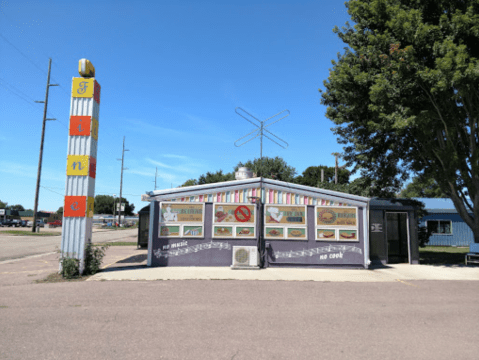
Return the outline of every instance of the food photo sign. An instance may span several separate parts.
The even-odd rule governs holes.
[[[235,204],[228,203],[228,204],[219,203],[214,204],[213,229],[213,238],[256,238],[256,222],[255,205]]]
[[[160,202],[160,212],[159,235],[160,238],[176,238],[181,237],[204,238],[204,214],[205,208],[204,204],[181,203],[169,202]]]
[[[264,233],[266,239],[285,240],[307,240],[307,225],[306,206],[302,205],[296,206],[286,205],[288,206],[276,205],[265,205],[264,213],[265,225]]]
[[[318,206],[315,208],[316,228],[316,240],[321,241],[358,241],[358,232],[357,211],[357,207],[330,207]]]

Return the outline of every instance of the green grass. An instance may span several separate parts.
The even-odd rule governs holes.
[[[454,247],[432,246],[427,246],[419,249],[420,261],[421,264],[432,265],[456,265],[465,264],[465,254],[469,252],[469,247]]]
[[[61,236],[61,232],[34,232],[26,230],[3,230],[5,231],[1,231],[1,233],[13,235],[18,236]]]
[[[137,246],[137,242],[110,242],[106,243],[96,243],[91,245],[96,247],[99,246],[109,245],[107,246]]]

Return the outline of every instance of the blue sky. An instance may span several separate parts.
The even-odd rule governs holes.
[[[321,105],[318,90],[328,76],[332,61],[345,46],[332,31],[334,25],[341,26],[349,19],[343,0],[315,1],[105,1],[45,1],[1,0],[0,9],[0,200],[33,209],[44,104],[35,104],[33,100],[44,100],[48,57],[52,58],[52,82],[62,86],[50,88],[48,113],[58,121],[47,121],[39,209],[55,211],[63,204],[72,77],[78,77],[78,59],[88,58],[96,68],[96,79],[102,85],[97,165],[96,194],[119,195],[122,141],[126,135],[125,166],[123,194],[138,210],[148,204],[140,201],[141,194],[154,189],[155,170],[158,166],[157,189],[164,189],[177,186],[208,171],[230,172],[237,163],[259,157],[260,143],[258,139],[239,147],[233,146],[236,140],[255,128],[235,113],[235,108],[240,107],[262,120],[288,108],[290,116],[268,129],[290,144],[285,150],[266,139],[263,144],[263,156],[280,156],[299,173],[313,165],[334,165],[333,152],[343,150],[330,130],[334,124],[325,117],[326,108]]]

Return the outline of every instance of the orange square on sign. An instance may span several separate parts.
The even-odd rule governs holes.
[[[92,120],[91,116],[70,116],[70,136],[90,136],[91,128],[91,120]]]
[[[86,213],[86,196],[65,196],[64,213],[64,217],[85,217]]]
[[[96,159],[92,157],[90,157],[89,172],[89,176],[93,178],[96,178]]]

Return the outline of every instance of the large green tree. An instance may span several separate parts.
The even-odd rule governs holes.
[[[115,214],[117,214],[117,207],[119,203],[119,198],[107,195],[96,195],[94,202],[94,214],[112,214],[113,209],[115,209]],[[134,204],[130,204],[126,198],[122,198],[122,201],[125,205],[125,212],[121,214],[129,216],[133,215],[134,208],[135,208]]]
[[[278,156],[273,158],[269,157],[257,158],[253,160],[249,160],[246,162],[239,162],[235,168],[235,171],[237,171],[239,167],[246,167],[253,171],[257,176],[261,176],[267,178],[288,182],[294,182],[296,174],[295,168],[287,164],[285,160]]]
[[[479,242],[479,130],[479,10],[479,0],[350,0],[346,5],[354,25],[333,29],[348,47],[333,64],[322,95],[322,103],[328,106],[326,116],[336,124],[334,131],[341,143],[345,144],[344,158],[350,166],[354,164],[378,186],[398,190],[410,172],[434,179],[445,194],[451,198],[458,212],[474,233],[475,242]]]
[[[298,175],[295,180],[298,184],[309,186],[317,187],[321,187],[321,170],[325,171],[324,172],[324,182],[335,183],[335,167],[330,167],[322,165],[317,166],[311,166],[307,168],[303,171],[302,175]],[[350,171],[346,169],[342,168],[338,168],[338,184],[345,184],[349,183]]]
[[[405,198],[442,198],[447,197],[434,179],[425,179],[420,176],[415,176],[412,180],[400,193],[400,197]]]

